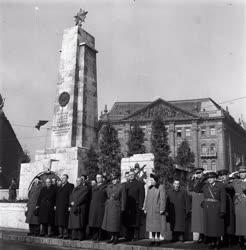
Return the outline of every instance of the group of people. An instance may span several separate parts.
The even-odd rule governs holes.
[[[173,241],[184,241],[187,228],[187,220],[191,221],[190,231],[199,235],[198,242],[208,243],[210,248],[219,248],[222,243],[231,245],[238,243],[243,247],[246,234],[246,214],[244,210],[246,206],[246,167],[241,166],[236,174],[230,176],[227,170],[205,173],[202,168],[196,168],[186,188],[181,188],[180,179],[175,179],[169,188],[160,182],[160,177],[153,173],[151,174],[147,188],[144,180],[137,175],[135,171],[131,170],[125,174],[126,182],[120,183],[120,175],[113,174],[108,181],[102,174],[98,173],[95,182],[89,183],[85,175],[77,178],[75,186],[68,182],[68,175],[63,175],[58,186],[56,179],[46,178],[44,187],[37,177],[34,182],[29,192],[29,199],[27,204],[26,221],[30,226],[30,234],[52,237],[57,234],[59,238],[84,240],[89,235],[92,240],[99,241],[103,239],[106,231],[110,236],[108,243],[117,244],[120,234],[128,241],[140,238],[140,230],[141,222],[145,219],[146,230],[151,236],[150,244],[159,245],[162,238],[167,232],[169,222]]]
[[[88,182],[86,176],[77,177],[75,186],[68,182],[68,177],[65,173],[61,178],[61,182],[57,185],[56,179],[46,178],[44,186],[38,177],[35,179],[29,192],[28,197],[26,216],[26,221],[29,225],[30,230],[29,234],[35,236],[45,236],[52,237],[57,234],[58,238],[77,240],[82,240],[86,239],[88,232],[92,239],[98,241],[103,239],[105,232],[109,232],[110,238],[109,243],[117,244],[120,232],[122,228],[123,223],[125,228],[125,238],[130,241],[135,238],[139,238],[140,219],[144,201],[145,195],[144,183],[136,179],[135,171],[129,172],[129,181],[121,185],[119,173],[111,175],[109,181],[101,174],[97,173],[95,183]]]

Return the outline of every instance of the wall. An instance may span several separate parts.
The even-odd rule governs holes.
[[[0,227],[5,228],[25,229],[28,229],[28,224],[25,223],[25,218],[26,220],[25,213],[26,203],[0,203]]]

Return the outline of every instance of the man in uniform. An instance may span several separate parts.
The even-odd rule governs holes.
[[[139,239],[139,233],[141,214],[142,213],[145,194],[144,184],[136,179],[135,173],[132,169],[129,173],[129,181],[125,186],[125,191],[126,199],[124,215],[124,222],[127,232],[127,240],[131,241],[135,238]]]
[[[191,232],[196,233],[198,233],[199,237],[198,238],[198,243],[199,243],[203,242],[204,238],[203,231],[203,210],[201,206],[201,204],[204,198],[203,194],[194,191],[194,188],[202,179],[204,169],[202,168],[196,168],[194,172],[194,176],[193,174],[189,183],[189,191],[192,198],[192,206],[191,224]]]
[[[231,187],[231,184],[229,180],[229,172],[225,169],[221,170],[220,170],[217,172],[218,176],[218,180],[222,182],[225,186],[226,196],[226,211],[225,222],[225,226],[224,231],[225,229],[225,234],[223,238],[223,241],[225,245],[232,245],[235,237],[235,216],[234,205],[233,201],[235,192],[234,191],[233,187]]]
[[[235,193],[234,203],[236,222],[236,230],[235,235],[240,237],[239,238],[239,243],[241,248],[243,248],[246,234],[246,214],[245,210],[246,206],[246,166],[240,166],[238,171],[240,179],[237,179],[233,180],[232,184],[231,184],[234,189]]]
[[[202,192],[204,196],[204,200],[202,204],[203,209],[204,213],[204,235],[209,239],[210,248],[219,248],[220,239],[224,234],[224,218],[226,214],[226,196],[224,184],[216,180],[217,176],[215,172],[209,172],[206,176],[202,181],[198,183],[194,189],[197,192]]]
[[[62,238],[67,239],[68,237],[68,228],[69,210],[68,212],[69,204],[69,198],[74,188],[74,185],[68,182],[68,175],[64,174],[62,177],[62,185],[57,189],[56,200],[56,204],[54,208],[56,213],[55,220],[56,218],[56,225],[58,228],[59,233],[58,238]]]

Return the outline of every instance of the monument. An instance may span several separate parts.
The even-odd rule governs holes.
[[[97,134],[98,114],[97,91],[97,81],[96,58],[97,51],[95,48],[95,40],[93,36],[88,33],[82,28],[82,24],[85,20],[87,12],[80,9],[75,18],[75,26],[64,30],[60,59],[59,74],[54,107],[53,120],[51,131],[51,143],[50,148],[37,151],[35,155],[35,161],[30,163],[21,165],[19,192],[19,199],[23,199],[27,198],[28,188],[35,176],[45,173],[51,173],[60,176],[64,173],[69,175],[70,182],[75,183],[76,177],[86,172],[83,165],[83,160],[88,149],[92,146],[97,147],[98,138]]]

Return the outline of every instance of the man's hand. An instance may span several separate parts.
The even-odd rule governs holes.
[[[74,202],[73,202],[70,203],[72,207],[74,204]]]
[[[160,211],[160,215],[163,215],[164,213],[164,211]]]
[[[56,211],[56,206],[54,206],[54,210]]]

